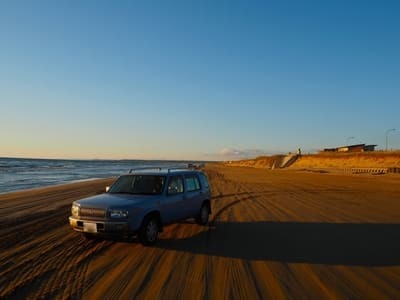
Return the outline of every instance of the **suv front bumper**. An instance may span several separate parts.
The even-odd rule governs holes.
[[[93,234],[106,235],[114,235],[129,234],[129,225],[127,221],[103,221],[79,219],[71,216],[70,215],[69,220],[70,226],[76,231]]]

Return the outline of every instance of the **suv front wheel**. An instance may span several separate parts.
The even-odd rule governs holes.
[[[139,231],[139,240],[143,245],[148,246],[154,245],[157,239],[159,230],[159,224],[158,219],[154,216],[149,216],[144,219],[144,220],[142,225]]]
[[[197,223],[200,225],[206,225],[208,222],[210,211],[209,207],[207,203],[203,203],[200,210],[199,214],[196,218]]]

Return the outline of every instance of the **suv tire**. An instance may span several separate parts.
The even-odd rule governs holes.
[[[158,219],[154,216],[146,216],[144,220],[138,234],[139,240],[144,246],[149,246],[154,245],[157,239],[159,230],[159,224]]]
[[[200,225],[206,225],[208,222],[210,211],[209,205],[207,203],[203,203],[200,209],[200,211],[197,217],[196,218],[196,222]]]

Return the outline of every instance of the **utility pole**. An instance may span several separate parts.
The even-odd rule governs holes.
[[[389,132],[397,130],[394,128],[390,129],[387,129],[386,132],[386,151],[388,151],[388,136]]]

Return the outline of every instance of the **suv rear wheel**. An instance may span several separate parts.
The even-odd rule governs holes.
[[[200,225],[206,225],[208,222],[210,211],[209,206],[207,203],[203,203],[200,210],[199,214],[196,218],[197,223]]]
[[[159,224],[158,219],[154,216],[147,216],[144,220],[141,227],[139,231],[139,239],[142,244],[146,246],[154,245],[157,239],[159,230]]]

